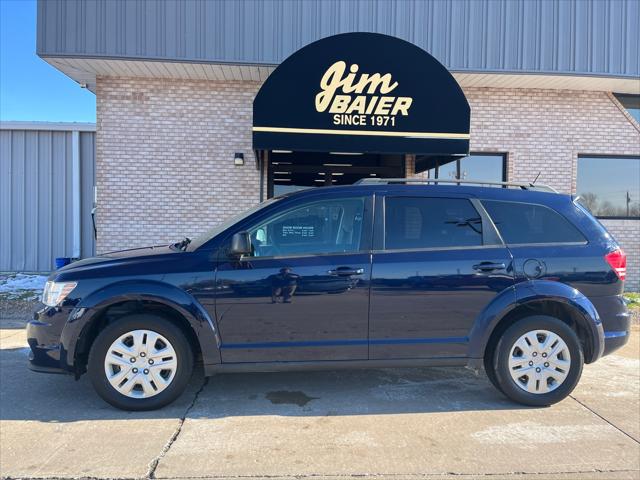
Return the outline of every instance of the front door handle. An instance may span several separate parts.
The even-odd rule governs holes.
[[[361,275],[365,272],[363,268],[337,267],[336,269],[332,269],[327,271],[328,274],[332,276],[344,276]]]
[[[503,270],[507,267],[504,263],[482,262],[481,263],[474,265],[473,264],[473,269],[482,272],[489,272],[497,270]]]

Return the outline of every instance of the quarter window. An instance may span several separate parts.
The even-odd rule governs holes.
[[[482,245],[482,219],[468,199],[397,197],[390,197],[385,200],[385,249],[409,249],[458,247]]]
[[[272,256],[303,255],[354,252],[361,249],[361,245],[366,197],[355,197],[318,201],[281,213],[262,222],[249,230],[254,251],[253,256],[259,257]]]
[[[596,157],[580,156],[578,160],[577,175],[577,193],[580,197],[580,203],[588,209],[597,217],[604,218],[640,218],[640,157]]]
[[[565,243],[584,242],[585,238],[569,221],[550,208],[540,205],[522,203],[498,201],[483,201],[483,205],[493,220],[503,239],[507,244],[556,243]]]

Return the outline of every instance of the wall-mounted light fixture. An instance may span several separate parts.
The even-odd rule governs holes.
[[[245,162],[243,153],[235,153],[234,158],[234,165],[239,166],[245,165],[244,164]]]

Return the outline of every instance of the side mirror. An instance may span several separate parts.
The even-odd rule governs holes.
[[[252,245],[250,236],[249,232],[243,231],[245,232],[239,232],[234,234],[231,240],[231,244],[230,253],[233,256],[238,256],[247,255],[252,253]]]

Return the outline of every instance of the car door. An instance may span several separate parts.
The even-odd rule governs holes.
[[[371,264],[370,250],[372,227],[372,201],[370,196],[354,195],[336,195],[334,191],[331,195],[317,194],[286,205],[249,225],[245,225],[237,231],[249,231],[254,254],[232,259],[223,249],[218,263],[216,279],[216,316],[222,342],[221,349],[222,362],[270,362],[368,359],[368,311]]]
[[[476,318],[498,293],[513,285],[512,264],[511,256],[479,202],[463,196],[438,196],[388,195],[376,207],[376,217],[371,290],[370,323],[370,359],[450,357],[462,357],[467,353],[468,334]]]

